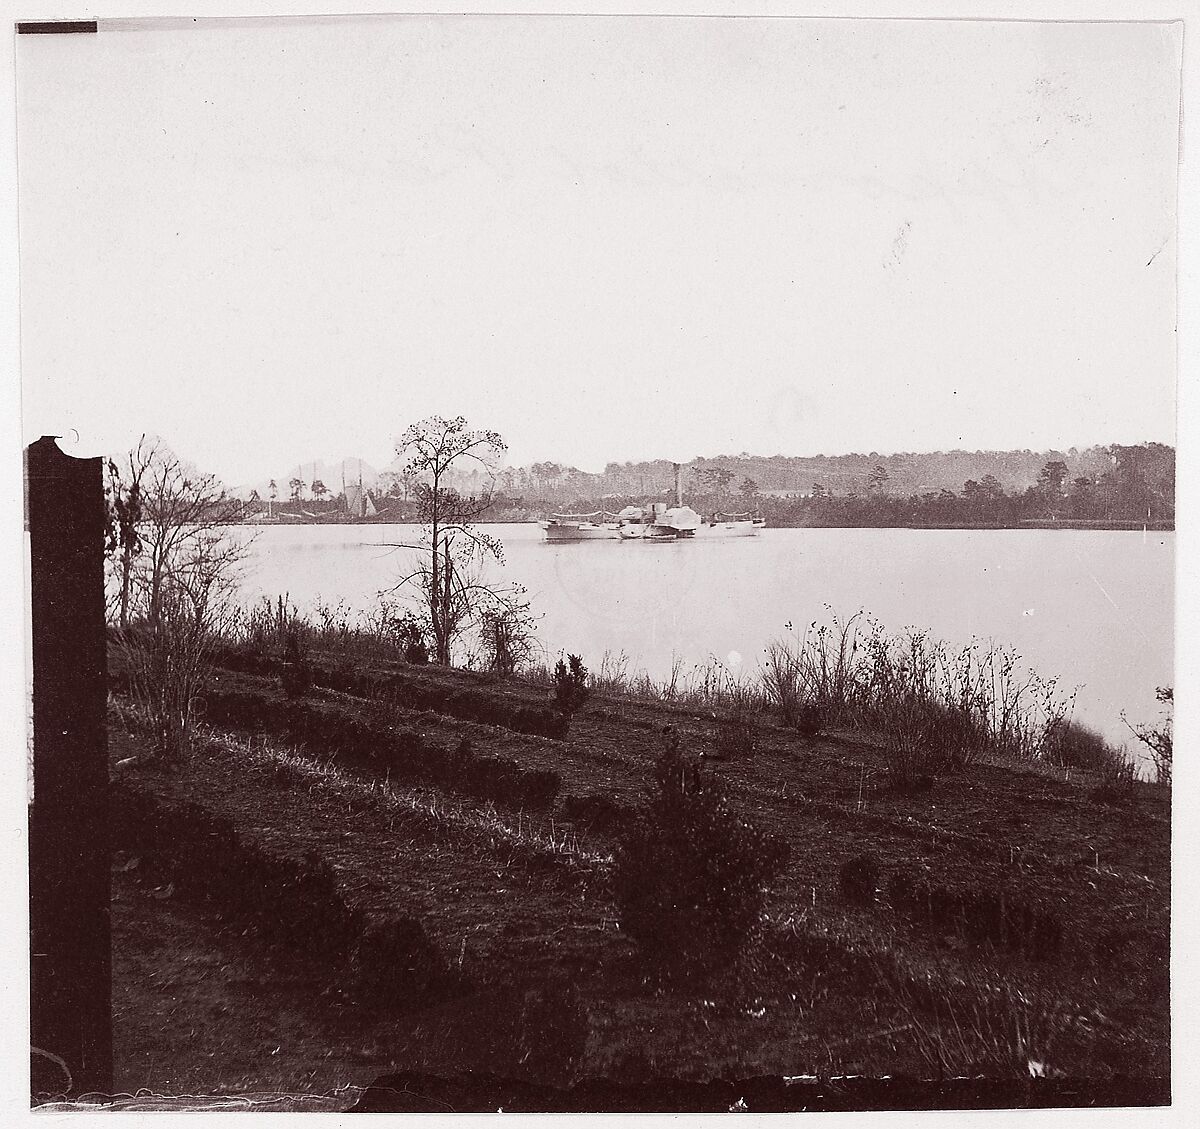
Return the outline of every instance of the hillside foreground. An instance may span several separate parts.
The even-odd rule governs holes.
[[[114,844],[114,1056],[118,1092],[232,1102],[222,1108],[346,1109],[380,1076],[489,1077],[556,1088],[607,1078],[629,1083],[777,1076],[1110,1080],[1134,1077],[1165,1086],[1169,1076],[1170,791],[1141,781],[1109,796],[1087,772],[977,762],[916,792],[893,789],[871,735],[831,731],[807,739],[761,715],[751,721],[753,751],[722,756],[722,718],[660,704],[595,694],[559,735],[543,689],[447,668],[317,662],[316,684],[295,699],[284,696],[276,663],[265,659],[219,666],[205,698],[206,722],[186,763],[159,764],[117,678],[110,711]],[[772,889],[763,934],[744,955],[701,980],[664,980],[649,973],[636,944],[622,932],[608,882],[615,836],[642,800],[667,727],[725,783],[739,814],[790,845],[787,867]],[[847,881],[845,863],[866,858],[869,883]]]

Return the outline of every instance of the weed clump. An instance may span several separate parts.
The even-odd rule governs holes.
[[[581,707],[590,695],[590,689],[588,685],[588,672],[579,655],[568,654],[565,661],[561,657],[557,662],[553,677],[552,689],[554,702],[562,717],[570,717]]]
[[[720,782],[683,755],[678,737],[668,730],[663,752],[658,760],[649,803],[618,844],[612,881],[621,928],[639,944],[647,964],[662,978],[691,978],[732,962],[758,935],[769,886],[779,874],[787,857],[787,844],[737,817]]]
[[[562,813],[564,818],[584,826],[589,830],[604,834],[610,834],[632,819],[632,813],[630,807],[606,794],[586,794],[584,795],[565,795],[562,800]]]
[[[500,679],[512,679],[520,667],[530,662],[534,652],[534,623],[528,609],[505,606],[487,611],[481,616],[479,630],[483,668]]]
[[[817,737],[825,727],[825,710],[817,701],[809,701],[798,707],[796,711],[793,724],[795,729],[803,737],[808,738]]]
[[[409,614],[399,621],[395,629],[396,642],[406,662],[412,665],[425,665],[429,663],[429,653],[422,628],[414,616]]]
[[[303,697],[311,691],[313,684],[313,670],[309,657],[308,647],[299,630],[291,630],[286,637],[283,658],[283,666],[280,676],[281,685],[287,697],[293,699]]]
[[[1013,890],[982,883],[975,888],[951,889],[925,875],[918,877],[902,868],[889,875],[885,888],[886,899],[903,918],[932,937],[955,945],[959,943],[975,946],[990,945],[1023,955],[1035,961],[1054,960],[1061,954],[1065,939],[1064,924],[1057,910],[1043,903],[1032,902]]]
[[[919,694],[904,693],[889,701],[887,710],[880,714],[879,728],[884,738],[884,750],[889,775],[894,786],[900,791],[919,792],[931,790],[936,776],[944,772],[961,770],[973,761],[985,745],[986,738],[969,712]]]
[[[1064,720],[1053,728],[1047,736],[1043,756],[1047,763],[1060,767],[1074,769],[1103,770],[1111,764],[1116,754],[1112,746],[1097,732],[1075,721]]]
[[[945,966],[919,982],[905,978],[895,969],[879,964],[877,995],[899,1007],[910,1023],[912,1046],[923,1061],[925,1076],[934,1079],[973,1077],[1020,1080],[1061,1076],[1054,1063],[1066,1060],[1089,1062],[1096,1032],[1079,1010],[1048,990],[995,982],[980,968],[951,971]]]
[[[1095,802],[1114,806],[1125,805],[1136,797],[1137,779],[1135,764],[1122,752],[1114,752],[1110,759],[1100,768],[1100,781],[1092,790],[1091,799]]]
[[[752,758],[756,748],[756,736],[754,726],[745,715],[739,711],[720,722],[714,732],[713,737],[716,755],[719,759],[734,761]]]
[[[1074,721],[1063,721],[1053,727],[1047,738],[1043,757],[1050,763],[1060,767],[1092,771],[1098,774],[1100,782],[1092,789],[1091,798],[1095,803],[1120,804],[1133,799],[1136,789],[1137,773],[1136,766],[1124,747],[1115,747],[1093,730]]]

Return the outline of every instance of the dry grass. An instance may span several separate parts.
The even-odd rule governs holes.
[[[734,671],[714,657],[686,669],[677,657],[668,678],[657,683],[644,672],[634,672],[626,652],[605,652],[589,683],[598,692],[650,703],[667,703],[736,716],[772,712],[784,724],[808,736],[833,727],[880,734],[898,780],[907,782],[923,772],[934,773],[982,758],[995,761],[1065,764],[1063,749],[1104,741],[1070,720],[1076,693],[1060,690],[1057,678],[1044,678],[1026,669],[1015,649],[977,640],[957,648],[912,627],[893,634],[863,611],[844,620],[829,610],[828,623],[813,622],[799,632],[788,623],[788,636],[771,642],[757,671]],[[532,684],[548,685],[550,670],[532,666],[523,675]]]
[[[1087,1059],[1087,1050],[1095,1036],[1091,1022],[1079,1009],[1046,992],[993,981],[979,970],[932,972],[920,990],[881,966],[879,982],[886,997],[900,1008],[910,1026],[912,1044],[932,1077],[957,1078],[978,1076],[1024,1078],[1061,1076],[1068,1062],[1074,1074]]]
[[[883,930],[868,940],[848,934],[814,914],[803,912],[770,921],[769,948],[786,962],[795,981],[829,979],[859,982],[875,1001],[888,1034],[903,1032],[923,1077],[930,1079],[973,1077],[1024,1078],[1057,1076],[1064,1073],[1086,1076],[1092,1072],[1098,1020],[1081,1003],[1034,985],[1003,980],[983,966],[945,959],[914,961]]]
[[[561,826],[522,812],[504,813],[490,803],[478,805],[452,800],[434,789],[410,787],[348,773],[330,761],[319,760],[259,736],[240,738],[203,724],[197,728],[197,739],[239,759],[250,772],[262,773],[287,786],[315,790],[340,798],[349,807],[385,816],[410,819],[435,832],[468,837],[492,850],[506,849],[571,865],[601,870],[611,864],[611,854],[588,847],[572,826]],[[109,709],[127,732],[144,735],[148,724],[137,707],[114,700]]]
[[[913,627],[891,634],[863,611],[843,621],[830,610],[828,623],[812,622],[800,632],[788,625],[790,636],[769,646],[763,681],[772,702],[781,713],[796,713],[802,703],[816,703],[829,724],[894,734],[901,743],[915,727],[925,730],[912,736],[943,746],[931,754],[964,763],[984,751],[1013,760],[1036,760],[1043,757],[1049,735],[1070,716],[1076,694],[1060,692],[1057,679],[1045,679],[1025,669],[1016,650],[977,640],[958,648]]]
[[[490,849],[507,848],[572,864],[595,868],[609,865],[612,856],[586,847],[573,828],[539,820],[519,811],[513,815],[500,812],[490,803],[478,806],[450,800],[433,789],[411,788],[349,774],[332,763],[312,758],[261,739],[240,739],[210,729],[206,739],[242,759],[249,767],[267,771],[293,785],[319,789],[361,807],[371,808],[384,814],[414,818],[429,828],[482,841]]]
[[[906,786],[915,779],[981,760],[1115,771],[1127,758],[1090,730],[1070,719],[1076,694],[1059,688],[1058,680],[1031,673],[1013,648],[977,640],[957,648],[913,627],[892,633],[862,610],[842,620],[828,607],[826,620],[797,629],[787,623],[787,635],[771,642],[757,670],[735,670],[713,656],[690,667],[674,656],[668,676],[660,682],[635,669],[626,651],[606,651],[588,675],[588,687],[597,694],[709,712],[727,721],[769,713],[806,737],[831,727],[879,735],[896,782]],[[345,605],[318,605],[315,619],[306,619],[284,596],[243,613],[228,642],[270,650],[301,633],[313,648],[365,659],[401,658],[404,618],[388,603],[353,622]],[[528,685],[550,688],[555,683],[552,663],[526,662],[517,674]]]
[[[1107,742],[1099,733],[1075,721],[1064,721],[1048,735],[1043,759],[1050,764],[1066,768],[1103,771],[1113,764],[1115,759],[1122,759],[1120,751]]]
[[[373,607],[354,615],[344,600],[333,604],[318,600],[311,616],[304,614],[286,594],[274,598],[264,597],[256,604],[240,610],[225,632],[225,644],[267,653],[282,653],[290,640],[298,640],[305,648],[361,659],[402,660],[411,637],[411,617],[398,602],[382,599]]]
[[[645,671],[634,671],[627,652],[606,650],[589,677],[589,687],[597,693],[652,704],[664,703],[697,710],[741,712],[765,707],[766,701],[754,674],[735,672],[712,655],[706,662],[686,667],[681,659],[674,657],[668,678],[657,682]],[[539,664],[526,667],[521,673],[522,679],[530,685],[549,686],[553,685],[553,668]]]

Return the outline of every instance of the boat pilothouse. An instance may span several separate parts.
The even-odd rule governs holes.
[[[766,526],[765,519],[748,514],[714,513],[708,520],[682,501],[681,466],[675,463],[675,503],[672,507],[663,502],[654,502],[647,506],[628,506],[615,515],[603,510],[588,514],[553,514],[550,519],[539,523],[549,541],[568,541],[610,539],[657,541],[675,541],[695,538],[722,537],[755,535]]]
[[[748,513],[742,514],[715,513],[709,518],[705,518],[688,506],[667,507],[664,503],[655,503],[648,507],[629,507],[619,514],[619,535],[626,539],[661,540],[678,540],[700,538],[755,535],[766,526],[765,520]]]
[[[628,539],[647,539],[676,540],[693,536],[703,523],[700,515],[690,507],[681,504],[669,507],[664,502],[656,502],[646,507],[628,507],[617,516],[623,520],[619,530],[622,537]]]
[[[668,506],[660,501],[645,507],[628,506],[617,515],[619,535],[625,539],[664,540],[755,535],[766,526],[765,520],[747,513],[735,514],[714,513],[710,519],[705,519],[691,507],[682,503],[681,466],[675,463],[675,506]]]

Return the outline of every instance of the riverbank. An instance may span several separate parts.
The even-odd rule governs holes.
[[[224,655],[205,693],[206,726],[187,761],[167,767],[151,762],[137,716],[117,693],[111,727],[121,914],[114,988],[119,1089],[162,1093],[277,1090],[307,1096],[409,1070],[451,1078],[471,1071],[559,1087],[583,1080],[853,1074],[929,1077],[968,1072],[1009,1079],[1039,1071],[1073,1078],[1168,1075],[1169,790],[1139,781],[1108,791],[1097,773],[980,761],[905,789],[894,786],[885,750],[868,733],[831,730],[805,736],[765,712],[736,722],[748,740],[730,742],[728,715],[599,692],[556,734],[546,689],[471,672],[313,654],[314,686],[297,699],[284,696],[277,657]],[[607,878],[622,823],[641,803],[667,725],[724,780],[738,813],[791,844],[790,862],[772,890],[763,938],[736,963],[691,986],[648,981],[638,947],[622,933]],[[184,972],[174,942],[183,919],[220,936],[220,957],[204,976],[199,952]],[[845,883],[845,864],[868,856],[879,869],[868,895]],[[216,1045],[204,1019],[236,1009],[237,1043]],[[266,985],[249,999],[230,980]]]
[[[878,529],[937,529],[989,530],[1050,529],[1077,530],[1174,532],[1174,521],[1072,520],[1031,519],[1019,521],[999,522],[918,522],[903,523],[881,522],[836,522],[771,520],[767,528]],[[359,519],[343,516],[311,520],[290,517],[286,520],[246,519],[239,524],[266,527],[285,525],[419,525],[414,521],[402,521],[385,515]],[[549,515],[535,512],[522,512],[516,516],[480,517],[475,524],[534,524]]]

